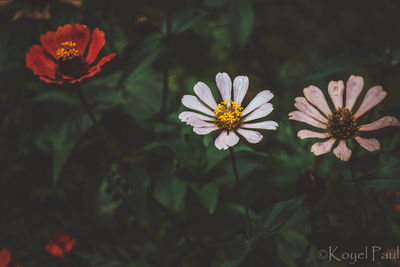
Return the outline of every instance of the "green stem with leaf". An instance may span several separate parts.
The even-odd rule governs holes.
[[[238,194],[239,193],[240,183],[240,181],[236,163],[236,160],[234,150],[231,146],[229,149],[231,158],[232,164],[233,169],[235,178],[235,186],[237,190]],[[248,237],[253,235],[253,233],[249,211],[247,206],[243,201],[243,203],[245,210],[246,215],[247,235]]]
[[[95,128],[103,140],[110,152],[112,154],[119,160],[123,158],[123,156],[121,152],[114,146],[103,129],[102,129],[98,123],[90,104],[89,99],[84,88],[80,85],[79,84],[78,89],[79,93],[81,102],[90,118]]]

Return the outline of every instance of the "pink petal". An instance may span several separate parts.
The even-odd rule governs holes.
[[[256,131],[251,130],[247,130],[239,128],[238,130],[237,128],[237,132],[241,135],[250,143],[257,143],[261,141],[263,137],[262,134]]]
[[[210,116],[214,116],[214,113],[200,101],[197,97],[190,95],[184,95],[181,101],[184,106],[190,109],[198,111],[206,114]]]
[[[303,129],[298,132],[297,135],[300,139],[311,138],[319,138],[323,139],[331,136],[332,135],[328,132],[322,133],[309,130]]]
[[[211,133],[211,132],[219,129],[218,127],[214,126],[212,127],[194,127],[193,130],[196,134],[201,135],[205,135]]]
[[[243,119],[243,122],[250,121],[265,117],[273,111],[273,105],[270,103],[266,103],[258,108],[248,115]]]
[[[355,114],[355,118],[359,118],[361,116],[366,112],[374,107],[378,104],[386,97],[387,93],[387,92],[383,90],[382,86],[374,86],[368,90],[359,108]]]
[[[303,92],[307,100],[312,104],[318,108],[321,112],[327,116],[331,115],[331,111],[323,93],[322,92],[318,87],[311,85],[303,90]]]
[[[330,138],[330,139],[324,142],[319,142],[314,144],[311,148],[311,152],[312,152],[317,156],[327,153],[331,150],[332,147],[336,140],[335,138]]]
[[[352,75],[348,80],[346,86],[346,103],[345,107],[351,111],[355,103],[363,88],[364,82],[363,78],[360,76],[356,76]]]
[[[216,76],[216,83],[222,97],[223,101],[229,101],[231,100],[232,82],[228,74],[226,73],[218,73]]]
[[[222,150],[221,149],[225,150],[229,148],[230,147],[232,147],[238,143],[239,139],[239,137],[232,131],[228,133],[227,131],[223,131],[217,138],[215,141],[215,145],[218,149]]]
[[[187,122],[189,118],[194,117],[198,118],[205,121],[213,121],[213,118],[197,113],[189,111],[185,111],[181,113],[180,113],[178,117],[182,122]]]
[[[361,131],[371,131],[379,129],[390,126],[400,126],[400,122],[397,119],[397,118],[390,116],[385,116],[378,120],[369,124],[363,125],[360,126],[358,130]]]
[[[205,103],[214,110],[217,108],[217,104],[214,98],[210,89],[207,85],[202,82],[199,82],[195,84],[194,89],[195,94]]]
[[[295,98],[295,102],[296,101],[294,105],[298,110],[303,112],[309,116],[319,121],[324,123],[328,123],[328,120],[313,106],[303,97],[299,97]]]
[[[332,101],[336,109],[343,107],[343,101],[344,85],[343,81],[339,80],[341,81],[331,81],[328,86],[328,91]]]
[[[278,123],[274,121],[262,121],[264,122],[250,123],[245,123],[241,125],[241,128],[256,129],[274,130],[276,130],[278,126]]]
[[[259,92],[252,100],[243,111],[241,115],[244,116],[248,114],[257,108],[269,102],[273,97],[274,96],[272,92],[268,90],[264,90],[264,91]]]
[[[340,140],[339,144],[338,145],[333,151],[334,155],[338,158],[343,161],[348,161],[350,158],[352,154],[352,151],[347,147],[346,142],[345,140]]]
[[[248,89],[249,84],[249,80],[247,76],[238,76],[234,79],[233,86],[233,92],[234,100],[237,104],[241,104],[243,100]]]
[[[364,138],[357,136],[355,136],[354,139],[365,149],[371,152],[375,151],[380,149],[380,145],[379,141],[375,138]]]
[[[300,111],[294,111],[290,113],[289,114],[289,119],[307,123],[307,124],[323,129],[327,129],[327,128],[326,124],[321,123],[321,122],[314,119],[310,117],[304,113]]]

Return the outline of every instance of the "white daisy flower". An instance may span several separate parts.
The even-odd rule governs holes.
[[[268,90],[259,92],[244,110],[241,105],[249,86],[249,80],[247,76],[237,76],[233,82],[233,101],[232,98],[232,81],[227,73],[218,73],[216,76],[216,83],[223,100],[218,105],[214,98],[210,89],[205,83],[199,82],[195,84],[194,89],[196,96],[190,95],[184,95],[181,101],[184,106],[197,112],[188,111],[182,112],[179,116],[180,120],[193,127],[193,131],[200,135],[205,135],[217,130],[222,131],[215,140],[215,146],[219,149],[227,149],[237,144],[239,140],[237,133],[244,137],[250,143],[257,143],[261,141],[263,137],[261,133],[252,129],[276,130],[279,124],[274,121],[265,121],[249,123],[250,122],[264,117],[271,113],[273,109],[273,105],[269,101],[275,96]]]
[[[387,92],[383,90],[382,86],[377,85],[369,89],[364,98],[357,111],[353,114],[352,110],[363,88],[364,82],[363,77],[351,75],[346,84],[346,93],[343,81],[331,81],[328,86],[328,92],[335,108],[332,112],[328,104],[322,91],[318,88],[312,85],[304,89],[303,92],[305,97],[296,97],[294,106],[299,110],[289,113],[289,119],[307,123],[312,126],[325,130],[324,132],[317,132],[304,129],[299,131],[297,134],[300,139],[311,138],[330,138],[326,141],[316,143],[311,147],[311,151],[317,156],[330,152],[337,139],[340,143],[333,151],[334,155],[342,161],[347,161],[350,159],[352,152],[347,146],[347,140],[354,138],[364,149],[372,152],[380,149],[380,144],[378,140],[374,138],[366,138],[360,137],[358,132],[371,131],[390,126],[400,126],[399,122],[395,117],[387,116],[369,124],[359,125],[358,118],[377,105],[386,97]],[[345,92],[345,104],[343,100]]]

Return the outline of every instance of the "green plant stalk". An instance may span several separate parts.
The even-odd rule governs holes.
[[[160,114],[161,118],[164,118],[166,114],[169,85],[169,66],[168,58],[164,58],[163,75],[163,83],[162,94],[161,103]],[[167,52],[169,49],[169,41],[170,43],[169,37],[171,32],[172,16],[172,12],[169,8],[166,13],[166,31],[165,36],[167,47]]]
[[[88,97],[84,89],[80,84],[78,87],[81,102],[90,118],[95,128],[103,140],[105,144],[109,150],[111,154],[116,157],[117,160],[121,160],[123,157],[122,153],[114,146],[107,136],[103,129],[99,125],[89,102]]]
[[[237,190],[237,192],[239,192],[240,186],[240,181],[236,163],[236,160],[234,150],[232,147],[229,147],[230,154],[235,178],[235,186]],[[253,233],[250,216],[249,215],[249,211],[247,206],[245,202],[243,201],[241,201],[244,207],[245,207],[246,219],[247,236],[249,237],[253,235]]]

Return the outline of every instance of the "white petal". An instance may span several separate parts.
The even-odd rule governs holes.
[[[229,132],[228,133],[224,139],[224,143],[229,147],[233,147],[235,145],[239,142],[239,137],[234,133],[236,132],[231,131]]]
[[[355,118],[358,118],[381,102],[386,96],[387,92],[383,90],[382,86],[374,86],[368,90],[359,108],[355,114]]]
[[[190,117],[187,121],[186,123],[191,126],[196,127],[214,127],[215,125],[214,123],[208,122],[207,122],[196,117]]]
[[[212,127],[194,127],[193,130],[196,134],[201,135],[205,135],[211,133],[211,132],[216,130],[219,129],[218,127],[214,126]]]
[[[346,86],[346,103],[345,107],[349,109],[351,111],[355,103],[363,88],[364,82],[363,78],[360,76],[356,76],[352,75],[348,80]]]
[[[339,80],[341,81],[331,81],[328,86],[328,91],[332,101],[336,109],[342,108],[343,106],[343,99],[344,89],[344,85],[343,81]]]
[[[179,114],[179,118],[181,121],[182,122],[187,122],[188,119],[192,117],[195,117],[205,121],[212,121],[215,119],[211,117],[210,117],[194,112],[189,111],[185,111]]]
[[[323,129],[327,129],[327,125],[310,117],[304,113],[300,111],[294,111],[290,113],[289,114],[289,119],[307,123],[307,124]]]
[[[371,152],[376,151],[380,149],[380,144],[378,140],[374,138],[364,138],[357,136],[355,136],[354,139],[365,149]]]
[[[244,116],[266,103],[268,103],[273,97],[274,96],[272,92],[268,90],[264,90],[257,94],[242,112],[241,115]]]
[[[263,137],[262,134],[256,131],[251,130],[247,130],[239,128],[238,130],[237,128],[237,132],[241,135],[250,143],[257,143],[261,141]]]
[[[296,97],[294,106],[299,110],[303,112],[309,116],[319,121],[324,123],[328,123],[328,120],[313,106],[303,97]]]
[[[348,161],[350,158],[352,154],[352,151],[347,147],[346,142],[345,140],[340,140],[339,144],[338,145],[333,151],[334,155],[338,158],[343,161]]]
[[[247,76],[238,76],[234,79],[233,86],[233,92],[234,100],[237,104],[241,104],[243,100],[248,89],[249,84],[249,80]]]
[[[231,99],[232,82],[228,74],[226,73],[218,73],[216,76],[216,83],[221,95],[223,100],[226,101],[230,101]]]
[[[273,110],[273,105],[270,103],[266,103],[255,110],[251,113],[245,117],[244,116],[243,122],[255,120],[266,116],[272,112]]]
[[[199,111],[200,112],[204,113],[211,116],[214,116],[214,113],[206,106],[196,97],[191,95],[184,95],[181,101],[184,106],[190,109]]]
[[[322,92],[318,87],[311,85],[303,90],[303,92],[307,100],[316,107],[324,114],[327,116],[331,115],[331,111],[323,93]]]
[[[311,152],[312,152],[317,156],[327,153],[331,150],[331,149],[336,140],[335,138],[332,138],[324,142],[319,142],[314,144],[311,148]]]
[[[359,131],[371,131],[379,129],[390,126],[400,126],[400,123],[398,119],[397,121],[397,118],[390,116],[385,116],[378,120],[369,124],[363,125],[362,124],[359,128]]]
[[[323,139],[331,136],[332,135],[328,132],[322,133],[309,130],[303,129],[298,132],[297,135],[300,139],[311,138],[318,138]]]
[[[229,148],[228,145],[226,145],[224,141],[227,136],[227,132],[226,131],[222,131],[220,135],[215,139],[215,145],[217,149],[222,150],[220,149],[225,150]]]
[[[274,121],[262,121],[264,122],[250,123],[246,123],[241,125],[241,128],[256,129],[274,130],[276,130],[278,126],[278,123]]]
[[[199,82],[195,84],[194,89],[195,94],[205,103],[214,110],[216,109],[217,105],[217,104],[214,98],[210,89],[206,84],[202,82]]]

